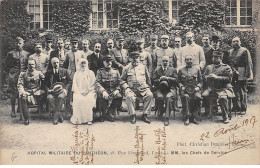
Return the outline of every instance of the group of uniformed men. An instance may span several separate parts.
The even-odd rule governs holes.
[[[43,51],[42,44],[38,43],[35,46],[35,53],[29,56],[28,52],[23,50],[24,39],[17,38],[17,49],[8,53],[6,63],[6,71],[9,75],[8,79],[11,95],[12,117],[16,117],[15,108],[15,100],[19,94],[19,105],[24,117],[24,124],[29,125],[28,102],[38,105],[38,112],[41,113],[43,109],[43,100],[47,97],[46,109],[54,111],[54,123],[63,122],[63,116],[60,111],[63,102],[66,98],[65,104],[67,111],[71,110],[72,81],[74,73],[80,68],[79,60],[85,57],[88,61],[88,67],[96,74],[96,90],[98,94],[97,105],[96,109],[101,111],[100,121],[108,120],[114,122],[114,116],[120,108],[122,104],[123,94],[126,101],[131,123],[136,124],[136,109],[139,105],[139,98],[143,98],[143,111],[142,120],[147,123],[151,122],[147,115],[151,112],[154,98],[155,98],[155,107],[159,119],[163,119],[165,127],[169,125],[171,111],[176,111],[178,107],[178,98],[180,98],[182,105],[182,112],[184,115],[184,124],[187,125],[191,122],[198,124],[198,113],[202,103],[205,108],[205,115],[212,115],[212,111],[216,111],[219,105],[222,112],[223,123],[228,123],[228,117],[231,106],[231,99],[233,106],[232,111],[238,111],[242,114],[245,114],[247,109],[247,81],[252,78],[252,60],[249,52],[246,48],[242,47],[239,37],[234,37],[232,41],[232,49],[228,51],[222,50],[220,46],[220,36],[212,35],[210,44],[210,36],[203,36],[203,48],[194,42],[194,35],[192,32],[186,33],[186,45],[181,47],[182,41],[181,37],[175,37],[174,41],[175,45],[174,49],[169,47],[169,35],[162,35],[160,38],[160,47],[157,46],[158,40],[158,35],[150,35],[150,47],[144,48],[145,41],[144,38],[136,39],[137,49],[129,54],[124,47],[124,36],[117,36],[115,48],[113,39],[108,39],[106,49],[101,50],[101,43],[96,43],[92,52],[89,48],[90,43],[86,39],[82,41],[82,50],[78,49],[78,40],[73,38],[65,44],[63,39],[58,39],[57,44],[58,48],[54,51],[51,47],[52,43],[52,39],[46,38],[46,47]]]

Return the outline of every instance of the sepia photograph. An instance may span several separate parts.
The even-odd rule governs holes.
[[[0,165],[260,165],[260,98],[259,90],[260,35],[259,31],[260,7],[260,0],[0,0]]]

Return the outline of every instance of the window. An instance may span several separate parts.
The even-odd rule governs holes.
[[[92,9],[93,11],[92,16],[91,20],[92,18],[91,24],[92,22],[92,29],[109,29],[118,28],[118,11],[113,9],[113,0],[92,0]]]
[[[180,0],[172,0],[172,18],[174,21],[175,19],[177,23],[179,20],[179,16],[180,2],[181,4]]]
[[[252,0],[226,0],[226,2],[228,6],[228,12],[226,13],[226,17],[225,21],[226,25],[244,26],[247,26],[252,24]]]
[[[52,23],[52,17],[51,13],[52,9],[52,4],[50,4],[50,0],[43,0],[43,28],[47,29],[51,29],[53,28],[52,25],[53,21]]]
[[[52,4],[49,2],[52,0],[30,0],[28,4],[28,11],[30,16],[31,22],[29,28],[30,29],[36,29],[41,28],[48,29],[46,30],[52,29],[52,16],[51,18]]]
[[[170,23],[175,23],[179,21],[179,12],[181,0],[165,0],[163,1],[164,11],[166,15],[162,15],[162,12],[159,11],[160,17],[164,17],[168,18]]]
[[[29,12],[31,21],[30,25],[30,29],[35,29],[40,28],[40,0],[30,0],[29,3]]]
[[[107,0],[106,6],[107,18],[107,28],[118,28],[118,12],[117,10],[113,10],[113,5],[112,0]]]

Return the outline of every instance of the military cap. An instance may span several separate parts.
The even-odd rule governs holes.
[[[154,34],[153,33],[150,37],[150,39],[158,39],[158,35]]]
[[[169,39],[169,36],[167,35],[163,35],[162,34],[161,39]]]
[[[46,42],[53,42],[53,39],[49,36],[48,36],[45,38]]]
[[[212,41],[219,41],[220,39],[220,37],[216,35],[213,35],[212,37]]]
[[[78,43],[78,39],[74,38],[73,38],[69,40],[71,41],[69,42],[74,43]]]
[[[140,56],[140,52],[136,51],[132,51],[134,52],[131,52],[130,56],[133,58],[138,58]]]
[[[145,43],[145,39],[143,38],[138,38],[137,40],[136,38],[136,43]]]
[[[110,54],[106,55],[103,59],[103,61],[106,61],[111,60],[109,61],[113,60],[112,56]]]
[[[61,38],[58,38],[57,42],[63,42],[65,41]]]
[[[116,38],[117,41],[121,41],[124,40],[124,36],[120,35]]]
[[[221,57],[222,59],[223,55],[223,52],[217,51],[213,51],[213,57]]]
[[[22,42],[20,41],[24,42],[24,40],[20,37],[18,37],[16,38],[17,42]]]
[[[36,45],[41,45],[42,47],[42,43],[37,42],[33,45],[38,46]]]

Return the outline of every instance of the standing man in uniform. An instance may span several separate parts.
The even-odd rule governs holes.
[[[128,55],[129,57],[128,52],[127,50],[123,48],[124,46],[125,41],[123,36],[118,36],[116,40],[117,40],[116,43],[116,47],[112,49],[111,48],[111,52],[110,50],[112,57],[113,55],[113,67],[119,70],[120,74],[122,73],[123,69],[129,62]]]
[[[124,94],[125,92],[127,106],[131,116],[131,123],[134,124],[136,123],[136,118],[135,105],[136,97],[142,97],[144,101],[142,120],[147,123],[151,122],[148,117],[147,115],[150,113],[152,104],[153,96],[153,94],[150,89],[151,83],[149,73],[147,69],[144,65],[140,63],[140,57],[139,59],[140,53],[138,52],[132,52],[131,55],[131,62],[124,70],[121,77],[122,81],[122,87],[124,90]]]
[[[231,85],[232,75],[232,71],[230,66],[222,63],[222,60],[224,53],[219,51],[214,51],[213,54],[213,64],[207,66],[205,71],[204,78],[207,84],[207,88],[202,94],[206,103],[205,104],[205,110],[208,111],[214,107],[213,102],[216,107],[217,98],[219,103],[222,113],[223,121],[224,125],[228,123],[228,98],[232,98],[234,97],[234,93]],[[211,116],[212,114],[212,109],[211,111]]]
[[[41,71],[44,75],[46,73],[48,66],[49,60],[49,56],[43,53],[42,50],[42,44],[40,43],[35,43],[35,52],[34,54],[29,56],[29,59],[32,59],[36,60],[36,69],[37,71]]]
[[[100,54],[101,50],[101,45],[100,43],[96,43],[94,47],[94,52],[90,55],[87,57],[89,70],[91,70],[95,73],[95,77],[97,74],[97,70],[103,67],[104,65],[103,66],[103,62],[102,60],[104,56]]]
[[[208,35],[204,35],[204,37],[202,39],[203,46],[202,46],[204,53],[204,54],[211,49],[209,35],[207,34]]]
[[[175,42],[174,40],[175,46],[175,48],[173,49],[175,57],[177,58],[177,70],[181,67],[181,63],[180,52],[182,41],[181,37],[175,37]]]
[[[155,56],[154,65],[156,65],[156,67],[158,67],[162,65],[162,60],[161,60],[163,56],[168,56],[169,58],[169,66],[176,68],[177,66],[177,59],[172,48],[169,47],[169,36],[167,35],[162,35],[161,38],[161,48],[155,52]]]
[[[246,113],[247,109],[247,82],[249,79],[253,79],[253,71],[252,73],[253,66],[251,57],[250,53],[247,48],[241,47],[241,42],[239,37],[236,37],[232,39],[232,43],[233,49],[229,50],[230,59],[232,60],[231,64],[230,64],[233,71],[233,79],[232,84],[234,87],[234,91],[236,95],[236,96],[233,100],[233,110],[238,111],[240,111],[240,114],[243,115]]]
[[[192,55],[186,55],[185,58],[186,66],[182,68],[178,71],[178,79],[182,104],[183,110],[185,117],[185,121],[184,123],[186,126],[189,125],[190,121],[196,124],[199,124],[197,120],[199,107],[200,106],[200,102],[202,99],[201,95],[202,81],[202,77],[200,68],[197,66],[193,66],[194,59]]]
[[[175,102],[177,99],[177,70],[174,68],[169,66],[169,57],[163,55],[162,60],[162,66],[155,69],[153,77],[154,85],[155,85],[157,89],[156,94],[157,103],[158,107],[159,118],[162,118],[163,114],[165,113],[164,125],[167,126],[169,125],[169,120],[171,112],[171,110],[175,110],[177,109],[172,109],[172,107],[175,108]],[[165,108],[164,106],[165,103]]]
[[[12,111],[11,113],[11,117],[14,118],[16,117],[15,108],[16,99],[18,98],[18,94],[17,85],[18,78],[21,72],[25,71],[27,68],[27,61],[29,53],[23,50],[24,42],[23,38],[17,37],[16,42],[16,49],[12,51],[10,51],[7,55],[5,63],[5,71],[8,75],[7,77],[8,89],[9,93],[10,91],[11,99],[11,107]],[[20,106],[18,101],[18,108]]]
[[[65,50],[65,54],[66,53],[71,50],[71,44],[69,40],[66,40],[65,43],[65,47],[64,45]]]
[[[65,56],[66,52],[64,47],[64,43],[63,39],[59,38],[57,42],[57,44],[58,48],[56,50],[52,51],[51,50],[50,56],[48,68],[48,70],[53,69],[51,62],[51,59],[55,57],[57,57],[59,59],[60,67],[64,67],[63,66],[65,60]]]
[[[48,56],[48,61],[50,58],[50,53],[54,50],[52,49],[53,39],[51,37],[47,36],[46,39],[45,43],[45,47],[42,52]]]
[[[194,41],[194,34],[191,32],[187,32],[186,35],[186,46],[182,47],[180,52],[181,62],[182,66],[185,66],[185,58],[188,54],[189,55],[193,56],[193,66],[197,66],[202,70],[204,69],[205,65],[205,57],[204,52],[201,46],[197,45]]]
[[[225,64],[231,65],[230,64],[231,60],[230,59],[229,54],[228,52],[221,49],[220,47],[220,43],[221,41],[219,36],[215,35],[213,35],[211,39],[211,48],[206,52],[205,53],[206,66],[209,65],[213,64],[213,53],[214,51],[218,51],[223,52],[224,56],[223,54],[222,62]]]
[[[43,96],[45,91],[41,90],[41,84],[43,81],[45,77],[43,73],[41,71],[37,71],[35,67],[36,67],[36,61],[33,59],[29,59],[28,62],[28,68],[25,72],[21,72],[19,76],[17,87],[19,92],[19,95],[21,99],[21,103],[22,111],[24,119],[24,123],[25,125],[29,125],[29,114],[28,116],[29,111],[28,106],[28,102],[34,104],[37,102],[38,106],[38,111],[41,115],[42,106],[41,105],[41,99]]]
[[[117,108],[121,107],[122,101],[120,82],[121,80],[119,72],[117,69],[112,68],[112,55],[108,55],[103,58],[103,61],[104,67],[98,70],[96,78],[97,86],[99,94],[99,105],[100,105],[99,109],[100,109],[102,114],[100,120],[102,122],[106,119],[109,121],[114,122],[114,117],[112,117],[112,115],[116,116]]]
[[[149,52],[151,54],[153,66],[153,71],[155,70],[157,66],[156,65],[155,59],[156,61],[155,55],[156,51],[160,49],[161,48],[157,46],[158,40],[158,36],[154,34],[153,33],[150,37],[150,41],[151,45],[149,47],[145,48],[145,51]]]
[[[111,51],[114,47],[114,41],[112,39],[108,39],[106,49],[101,52],[102,55],[105,56],[109,54],[110,54]]]
[[[85,39],[83,40],[82,41],[82,46],[84,54],[84,58],[86,58],[86,60],[89,55],[93,54],[93,51],[89,49],[90,44],[89,41],[90,40]]]
[[[83,51],[79,50],[78,49],[78,40],[74,38],[72,38],[70,42],[71,42],[72,47],[70,51],[66,53],[65,60],[63,66],[66,70],[67,69],[70,75],[71,80],[73,80],[74,74],[78,69],[79,71],[80,65],[79,60],[82,58],[84,58],[84,54]],[[66,102],[66,107],[67,111],[72,111],[72,108],[70,103],[72,98],[71,84],[68,89],[67,97]]]
[[[140,53],[140,62],[147,67],[147,68],[149,72],[150,76],[152,76],[152,61],[151,54],[148,52],[144,50],[144,46],[145,40],[144,38],[139,38],[141,39],[137,39],[136,42],[138,49]]]

